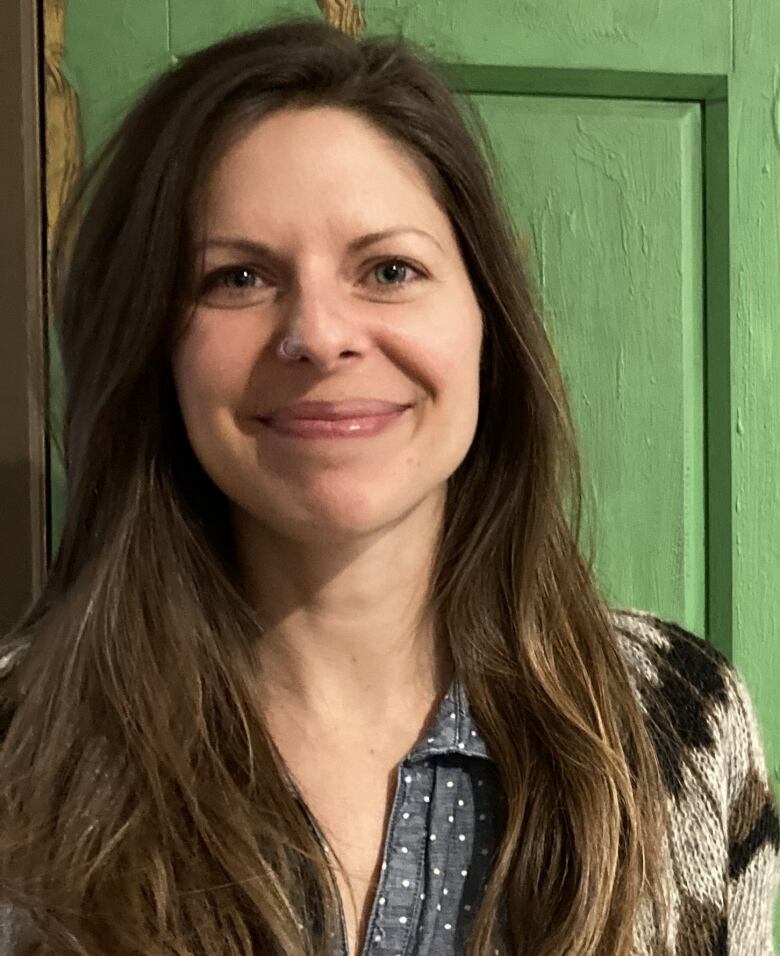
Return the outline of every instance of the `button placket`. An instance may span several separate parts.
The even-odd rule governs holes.
[[[415,812],[422,812],[416,805],[419,795],[431,793],[432,772],[427,763],[416,766],[404,761],[399,768],[399,778],[396,794],[402,796],[394,806],[387,835],[387,851],[381,884],[383,892],[372,915],[372,947],[364,956],[400,956],[405,953],[416,954],[414,945],[409,949],[410,939],[413,943],[420,917],[421,903],[418,890],[422,882],[426,855],[425,836],[428,828],[426,820],[421,826],[415,818]]]

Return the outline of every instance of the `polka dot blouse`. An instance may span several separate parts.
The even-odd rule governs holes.
[[[455,956],[465,951],[465,943],[490,873],[499,832],[501,791],[497,769],[473,720],[463,686],[456,676],[442,701],[439,711],[421,738],[399,764],[396,794],[388,825],[379,882],[367,928],[363,953],[348,953],[342,912],[341,937],[333,949],[334,956],[395,956],[421,954],[428,956]],[[322,846],[327,845],[315,819],[306,811]]]

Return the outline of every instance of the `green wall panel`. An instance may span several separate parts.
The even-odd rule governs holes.
[[[732,658],[750,687],[766,737],[769,767],[780,790],[780,707],[777,700],[780,681],[780,616],[777,611],[780,576],[780,321],[777,310],[780,299],[780,49],[780,12],[776,0],[734,0],[734,35],[733,72],[729,79],[729,169],[731,186],[721,218],[730,227],[718,240],[729,245],[732,412],[730,426],[732,438],[734,605]],[[776,938],[780,949],[780,919]]]
[[[108,2],[68,2],[66,24],[66,51],[63,68],[66,77],[79,94],[84,138],[87,157],[91,156],[150,78],[170,65],[167,5],[159,0],[112,0]]]
[[[259,25],[269,19],[289,15],[309,15],[313,18],[322,18],[315,0],[264,0],[260,3],[249,0],[223,0],[219,3],[209,0],[169,0],[171,51],[177,57],[205,45],[226,34]]]
[[[727,3],[713,4],[700,0],[684,3],[655,0],[559,0],[492,0],[478,4],[468,0],[363,0],[367,34],[396,32],[399,28],[446,58],[476,64],[495,64],[585,69],[638,70],[652,72],[710,73],[727,72],[730,56],[730,11]],[[289,11],[320,15],[315,0],[220,0],[169,0],[173,52],[179,54],[213,37]]]
[[[700,110],[696,104],[487,95],[475,97],[500,159],[503,184],[516,226],[529,237],[533,277],[544,320],[567,378],[586,476],[596,500],[596,569],[602,585],[616,603],[654,609],[701,633],[705,624],[703,330],[701,153]]]
[[[401,25],[404,33],[422,42],[447,59],[455,59],[474,64],[495,64],[589,69],[634,70],[649,72],[711,73],[726,72],[730,61],[730,4],[700,0],[586,0],[492,0],[478,3],[471,0],[364,0],[368,32],[391,32]]]

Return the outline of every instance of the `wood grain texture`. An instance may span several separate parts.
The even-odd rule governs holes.
[[[352,0],[316,0],[318,6],[322,12],[326,22],[337,27],[349,35],[355,37],[359,36],[364,29],[366,24],[363,12],[359,5]]]
[[[81,168],[82,150],[79,103],[77,94],[63,73],[62,66],[65,37],[65,20],[67,0],[44,0],[44,66],[45,88],[46,152],[46,189],[48,245],[50,251],[52,238],[65,199],[75,185]]]
[[[63,69],[67,0],[44,0],[44,91],[47,239],[45,255],[50,264],[54,236],[64,203],[76,184],[82,169],[83,155],[80,106],[77,92],[69,82]],[[59,434],[48,435],[50,470],[49,488],[52,544],[59,542],[66,492],[66,482]],[[50,313],[47,317],[49,328],[49,399],[55,409],[59,409],[63,401],[63,374],[55,328]],[[45,300],[50,309],[52,300],[50,290]],[[47,278],[52,273],[48,267]]]
[[[41,107],[39,29],[37,8],[26,0],[13,0],[0,4],[0,117],[3,125],[0,140],[0,300],[2,307],[0,322],[0,512],[3,529],[3,547],[0,551],[0,632],[10,630],[44,585],[47,559],[46,520],[47,490],[45,426],[42,406],[45,395],[45,330],[42,279],[43,270],[43,224]]]

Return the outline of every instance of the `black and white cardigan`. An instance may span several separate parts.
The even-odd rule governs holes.
[[[648,725],[661,766],[671,818],[665,855],[673,912],[667,948],[668,956],[774,956],[773,917],[780,877],[780,832],[777,797],[768,777],[761,732],[747,686],[733,664],[707,642],[674,623],[636,609],[612,609],[615,632]],[[635,956],[650,956],[653,924],[648,908],[640,915],[635,928]]]

